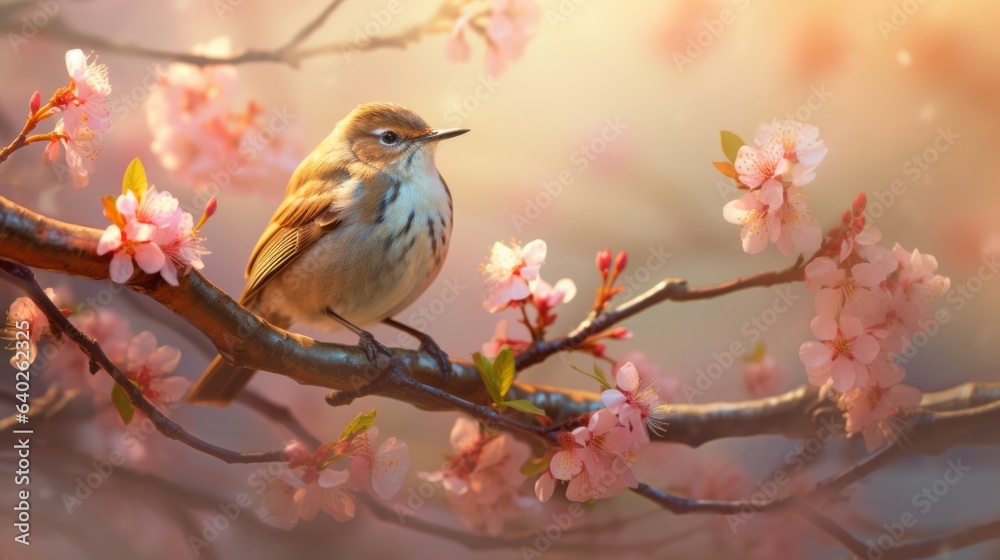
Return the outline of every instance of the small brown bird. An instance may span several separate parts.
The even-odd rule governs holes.
[[[434,164],[434,149],[438,141],[464,134],[468,129],[434,130],[414,112],[393,103],[370,103],[359,106],[335,126],[333,131],[299,166],[290,179],[285,196],[252,253],[246,272],[249,279],[239,302],[277,327],[286,329],[294,324],[333,326],[340,324],[357,333],[369,359],[388,350],[358,326],[384,322],[420,338],[421,348],[434,354],[445,372],[450,371],[449,357],[428,336],[391,319],[418,298],[432,282],[444,263],[451,235],[453,207],[449,189]],[[218,356],[187,395],[188,401],[224,405],[233,400],[255,372],[228,363]]]

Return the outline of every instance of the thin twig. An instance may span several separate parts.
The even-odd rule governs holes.
[[[284,457],[284,451],[245,453],[235,452],[207,442],[190,434],[163,414],[153,405],[144,398],[141,392],[114,364],[95,341],[77,329],[49,299],[37,282],[31,270],[23,266],[0,259],[0,269],[3,279],[24,291],[46,316],[53,327],[78,345],[88,357],[92,364],[104,369],[125,392],[133,406],[148,417],[159,432],[167,438],[177,440],[192,448],[217,458],[228,463],[256,463],[281,461]]]

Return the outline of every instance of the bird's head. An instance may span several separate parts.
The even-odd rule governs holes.
[[[464,134],[469,129],[433,129],[416,113],[398,104],[378,102],[360,105],[337,125],[336,133],[357,158],[384,171],[400,175],[410,175],[413,171],[410,166],[432,162],[433,147],[438,141]]]

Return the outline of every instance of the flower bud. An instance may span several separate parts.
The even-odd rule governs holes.
[[[29,103],[29,114],[34,115],[38,111],[40,107],[41,95],[39,91],[35,91],[31,97]]]
[[[854,201],[852,207],[853,212],[855,216],[859,216],[863,214],[867,204],[867,197],[865,193],[861,192]]]
[[[606,250],[599,251],[596,256],[596,265],[602,276],[606,276],[611,266],[611,253],[609,249],[604,249]]]
[[[625,269],[627,262],[627,255],[625,251],[618,253],[615,259],[614,266],[614,272],[616,275],[620,273]]]
[[[850,211],[844,211],[841,217],[842,224],[846,225],[850,224],[853,217]]]

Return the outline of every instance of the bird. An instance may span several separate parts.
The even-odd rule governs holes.
[[[414,302],[432,283],[445,262],[453,224],[453,202],[449,188],[436,167],[434,155],[438,142],[470,131],[462,128],[432,129],[418,114],[396,103],[378,102],[361,104],[335,125],[332,132],[303,160],[291,176],[284,197],[253,250],[246,269],[247,283],[238,302],[282,330],[297,325],[334,329],[343,326],[356,333],[369,361],[375,362],[377,354],[390,352],[361,327],[383,322],[419,338],[421,349],[432,353],[445,375],[451,370],[449,358],[429,336],[391,318]],[[224,406],[232,401],[251,379],[255,371],[229,363],[218,355],[186,395],[189,402]]]

